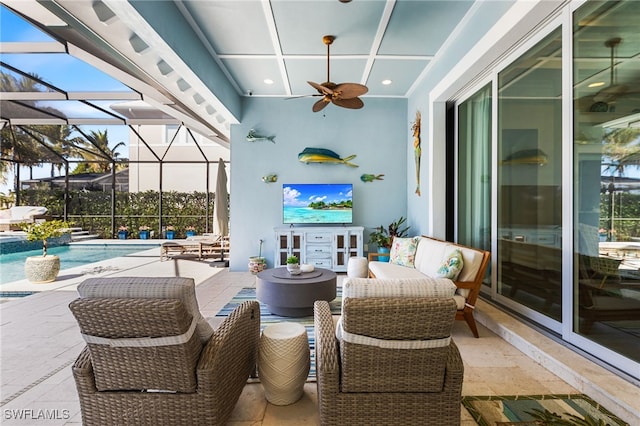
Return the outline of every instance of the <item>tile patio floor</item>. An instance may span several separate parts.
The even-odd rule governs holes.
[[[60,272],[57,282],[43,285],[32,285],[25,281],[2,285],[2,291],[36,290],[37,294],[21,298],[0,299],[1,425],[81,425],[80,409],[70,366],[84,345],[75,321],[66,305],[76,297],[76,285],[88,276],[186,276],[195,278],[200,309],[205,317],[212,317],[243,287],[255,285],[255,277],[247,272],[231,272],[210,262],[184,259],[159,262],[159,248],[138,254]],[[584,392],[633,425],[640,424],[640,388],[624,380],[562,346],[486,303],[480,302],[477,313],[481,338],[474,339],[465,323],[456,321],[453,336],[460,350],[465,366],[464,395],[492,395]],[[318,425],[317,397],[315,383],[306,383],[304,397],[293,405],[281,407],[266,403],[260,383],[247,384],[233,414],[230,425],[237,426]],[[57,414],[58,419],[40,420],[16,419],[16,415],[36,415],[39,409]],[[463,407],[461,421],[462,426],[471,426],[475,424]],[[221,321],[211,318],[212,325],[217,325]]]

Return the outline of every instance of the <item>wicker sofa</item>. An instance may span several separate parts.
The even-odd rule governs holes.
[[[317,382],[321,426],[358,425],[419,425],[446,426],[459,424],[462,386],[464,370],[460,354],[450,335],[457,309],[453,297],[456,287],[447,279],[423,279],[391,280],[348,278],[343,284],[343,302],[342,315],[336,328],[327,301],[316,301],[314,306]]]
[[[466,321],[474,336],[479,337],[477,327],[473,313],[480,290],[490,259],[490,252],[426,236],[419,236],[412,267],[401,265],[390,262],[381,262],[376,260],[379,254],[375,253],[369,253],[369,277],[385,279],[396,278],[407,278],[436,277],[438,268],[451,252],[456,249],[460,249],[463,259],[463,266],[461,271],[454,283],[457,287],[454,299],[457,305],[456,319]]]
[[[164,278],[119,278],[94,278],[86,280],[77,287],[80,297],[69,305],[79,324],[81,333],[87,343],[72,368],[79,396],[83,425],[224,425],[228,420],[249,377],[254,371],[259,339],[260,313],[258,301],[247,301],[237,307],[215,331],[199,313],[193,279],[176,277]]]

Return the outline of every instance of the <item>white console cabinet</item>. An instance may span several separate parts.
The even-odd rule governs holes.
[[[275,267],[285,266],[287,257],[293,255],[299,258],[300,263],[309,264],[338,272],[346,272],[348,259],[355,256],[359,257],[363,256],[363,227],[351,226],[353,227],[275,227],[276,249],[274,261]]]

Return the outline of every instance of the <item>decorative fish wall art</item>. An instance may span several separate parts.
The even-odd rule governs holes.
[[[511,165],[528,164],[542,166],[546,165],[548,162],[548,155],[539,149],[523,149],[512,154],[506,157],[504,161],[501,162],[501,165]]]
[[[312,148],[308,147],[298,154],[298,161],[306,163],[320,163],[343,164],[352,167],[360,167],[357,165],[349,161],[353,159],[357,156],[355,154],[341,159],[338,154],[328,149],[320,148]]]
[[[272,183],[277,182],[277,175],[275,174],[270,174],[262,177],[261,180],[266,183]]]
[[[247,134],[246,139],[248,142],[267,141],[267,140],[275,144],[275,136],[267,136],[259,135],[254,129],[250,129],[249,133]]]
[[[376,180],[384,180],[383,178],[384,174],[380,174],[376,175],[372,174],[362,174],[360,178],[362,182],[372,182]]]

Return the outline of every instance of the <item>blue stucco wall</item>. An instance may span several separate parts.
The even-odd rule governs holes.
[[[282,183],[354,183],[354,225],[365,226],[365,240],[374,227],[388,224],[406,213],[407,161],[407,145],[412,142],[407,137],[410,124],[406,114],[407,104],[405,99],[365,99],[365,107],[360,110],[350,110],[329,105],[321,113],[313,113],[310,108],[316,98],[286,100],[279,98],[244,98],[242,123],[231,127],[231,161],[234,169],[230,179],[230,232],[233,241],[230,269],[234,271],[247,270],[248,257],[258,255],[259,239],[265,240],[262,253],[267,259],[269,267],[273,266],[275,243],[273,228],[282,225]],[[305,164],[298,161],[297,156],[306,147],[326,148],[334,151],[343,158],[355,154],[353,162],[360,167],[354,168],[339,164]],[[264,135],[276,135],[275,144],[266,141],[248,142],[245,137],[251,128]],[[385,174],[383,181],[365,183],[360,180],[362,173]],[[279,182],[267,184],[261,181],[261,176],[277,173]]]

